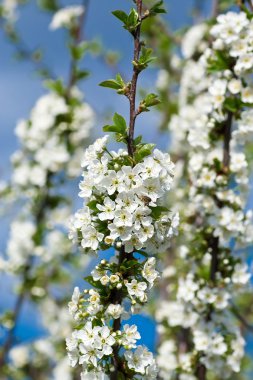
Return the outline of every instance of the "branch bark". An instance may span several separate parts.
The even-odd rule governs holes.
[[[216,18],[218,16],[219,12],[219,0],[213,0],[212,6],[212,10],[211,12],[212,18]]]
[[[131,86],[129,95],[130,109],[130,120],[129,124],[128,145],[128,152],[131,157],[134,153],[134,132],[136,116],[137,116],[136,109],[136,94],[138,77],[140,72],[138,68],[134,64],[133,69],[133,73],[131,82]],[[136,29],[134,33],[134,54],[133,61],[137,62],[139,59],[141,47],[140,34],[141,30],[142,14],[142,0],[136,0],[137,11],[139,16],[139,24]]]

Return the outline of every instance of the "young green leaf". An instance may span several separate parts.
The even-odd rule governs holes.
[[[141,71],[147,68],[148,64],[157,58],[153,56],[152,55],[153,50],[152,49],[143,47],[141,53],[141,55],[138,61],[133,61],[134,66],[135,66]]]
[[[113,15],[125,24],[127,22],[128,16],[124,11],[120,10],[116,10],[112,12]]]
[[[118,90],[121,89],[122,86],[115,80],[114,79],[110,79],[105,81],[104,81],[99,84],[99,86],[104,87],[105,87]]]
[[[151,93],[147,95],[144,100],[140,103],[139,108],[140,112],[145,112],[149,111],[149,107],[151,107],[161,103],[161,102],[156,94]]]
[[[58,80],[48,80],[44,82],[46,87],[61,96],[63,96],[65,94],[65,90],[63,82],[61,79],[56,79]]]
[[[125,119],[119,114],[117,113],[115,113],[113,117],[113,120],[118,129],[118,132],[123,134],[124,133],[126,132],[127,127]]]
[[[151,7],[149,11],[150,11],[150,15],[154,15],[159,14],[166,13],[166,10],[162,7],[164,3],[163,4],[163,0],[161,0],[159,1]]]
[[[151,154],[153,149],[155,145],[156,144],[144,144],[139,148],[137,147],[134,157],[137,162],[138,162],[142,161],[145,157],[150,155]]]

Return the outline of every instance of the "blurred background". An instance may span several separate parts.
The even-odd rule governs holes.
[[[100,82],[113,76],[118,71],[128,76],[131,68],[132,42],[129,36],[110,13],[115,9],[128,9],[132,1],[122,0],[91,0],[88,11],[85,33],[87,39],[97,38],[104,50],[117,52],[120,58],[115,67],[106,65],[104,61],[96,57],[86,56],[84,65],[91,74],[82,84],[81,88],[85,95],[85,99],[96,112],[96,124],[92,138],[102,134],[102,127],[114,111],[127,116],[128,110],[128,104],[124,98],[107,89],[97,86]],[[18,61],[14,58],[15,50],[1,30],[0,35],[0,116],[0,180],[8,180],[10,176],[11,163],[10,156],[18,148],[18,141],[14,134],[15,125],[19,119],[27,118],[36,101],[45,91],[41,80],[35,72],[33,64],[24,60]],[[46,12],[39,11],[35,1],[31,1],[20,9],[17,24],[17,29],[29,48],[43,47],[44,56],[43,61],[59,76],[66,78],[69,70],[69,58],[66,47],[66,35],[64,30],[60,29],[53,32],[49,30],[51,15]],[[200,6],[202,18],[209,15],[211,6],[211,0],[202,0],[198,1],[190,0],[165,0],[167,13],[164,17],[173,31],[190,26],[193,21],[193,9]],[[16,341],[20,343],[29,341],[47,334],[41,323],[38,310],[27,300],[22,309],[21,316],[16,331]],[[169,135],[167,131],[159,131],[159,113],[154,111],[141,117],[137,128],[137,132],[141,129],[146,141],[156,143],[158,147],[166,150],[169,145]],[[13,290],[16,284],[13,279],[0,272],[0,312],[11,309],[15,298]],[[150,317],[144,315],[132,318],[139,327],[143,343],[153,350],[156,337],[154,323]],[[9,231],[9,225],[12,215],[2,217],[0,232],[0,252],[4,257]],[[155,66],[148,70],[140,81],[140,85],[152,91],[157,79],[158,70]],[[77,179],[70,191],[77,204]],[[0,329],[0,344],[4,339],[4,329]],[[73,1],[62,1],[63,5],[78,4]],[[251,348],[249,336],[248,352]],[[87,274],[94,263],[87,268]],[[248,203],[252,204],[252,194]],[[73,286],[80,283],[79,279]]]

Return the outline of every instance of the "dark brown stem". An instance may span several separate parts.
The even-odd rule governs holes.
[[[212,6],[212,10],[211,12],[212,18],[216,18],[218,16],[219,12],[219,1],[221,0],[213,0]]]
[[[131,82],[131,86],[129,94],[130,110],[129,132],[128,137],[128,152],[131,157],[134,153],[134,132],[136,116],[137,116],[136,109],[136,94],[138,77],[140,72],[139,68],[135,64],[133,67],[133,73]],[[138,62],[140,54],[141,47],[140,34],[141,30],[142,12],[142,0],[136,0],[137,11],[139,16],[139,24],[136,29],[133,33],[134,39],[134,54],[133,61]]]
[[[113,349],[113,357],[114,371],[112,372],[110,376],[110,380],[117,380],[118,378],[118,374],[120,369],[121,363],[119,355],[119,346],[114,346]],[[115,289],[115,293],[113,294],[113,298],[112,302],[115,304],[119,304],[121,305],[123,301],[123,295],[121,289]],[[120,266],[126,257],[125,247],[123,246],[122,246],[119,253],[118,268],[120,268]],[[120,330],[121,324],[121,318],[120,318],[113,320],[113,331],[116,332],[116,331]]]
[[[252,12],[253,12],[253,4],[251,0],[248,0],[249,7]]]
[[[230,149],[231,133],[232,127],[233,113],[231,112],[229,112],[227,116],[227,119],[225,125],[224,132],[224,136],[223,155],[223,169],[226,173],[227,172],[229,168],[230,158]]]
[[[83,32],[84,26],[87,16],[88,9],[90,0],[83,0],[83,5],[85,9],[81,16],[80,15],[79,23],[76,29],[73,33],[74,33],[73,40],[74,38],[74,46],[77,46],[83,38]],[[70,66],[69,80],[68,83],[66,95],[67,99],[69,98],[70,94],[70,92],[76,81],[76,74],[75,76],[76,68],[76,60],[72,58]]]
[[[136,97],[137,85],[138,77],[140,72],[137,66],[133,64],[133,73],[131,83],[130,91],[128,96],[130,107],[129,129],[128,138],[128,154],[132,157],[134,154],[134,137],[135,121],[139,111],[136,111]],[[134,41],[134,55],[133,60],[136,64],[139,59],[141,47],[140,35],[141,31],[142,15],[142,0],[136,0],[136,5],[139,18],[139,24],[136,29],[133,33]],[[118,374],[121,367],[121,361],[119,355],[119,346],[115,346],[113,350],[113,357],[114,371],[110,375],[110,380],[118,380]],[[123,300],[123,294],[120,289],[116,290],[113,296],[113,304],[122,304]],[[121,264],[125,258],[130,258],[131,254],[126,255],[125,248],[126,247],[122,246],[119,255],[118,268]],[[113,332],[120,330],[121,324],[121,317],[113,321]]]
[[[206,380],[207,372],[206,368],[203,364],[199,364],[197,369],[196,374],[198,380]]]
[[[219,238],[217,237],[212,236],[210,244],[210,246],[212,250],[211,255],[212,257],[211,262],[210,275],[210,279],[214,284],[216,279],[216,274],[218,270],[219,264],[218,256],[219,250]]]

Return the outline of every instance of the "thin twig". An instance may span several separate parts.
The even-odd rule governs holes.
[[[130,112],[129,130],[128,139],[128,152],[131,157],[134,153],[134,132],[136,116],[137,116],[135,108],[136,108],[136,93],[138,77],[140,72],[138,67],[135,64],[133,67],[133,73],[131,83],[130,94],[129,92]],[[136,29],[134,33],[134,54],[133,61],[138,63],[141,47],[140,34],[141,30],[142,12],[142,0],[136,0],[137,11],[139,16],[139,20],[140,22]]]
[[[216,18],[218,16],[219,12],[219,4],[220,0],[213,0],[212,7],[211,16],[212,18]]]

